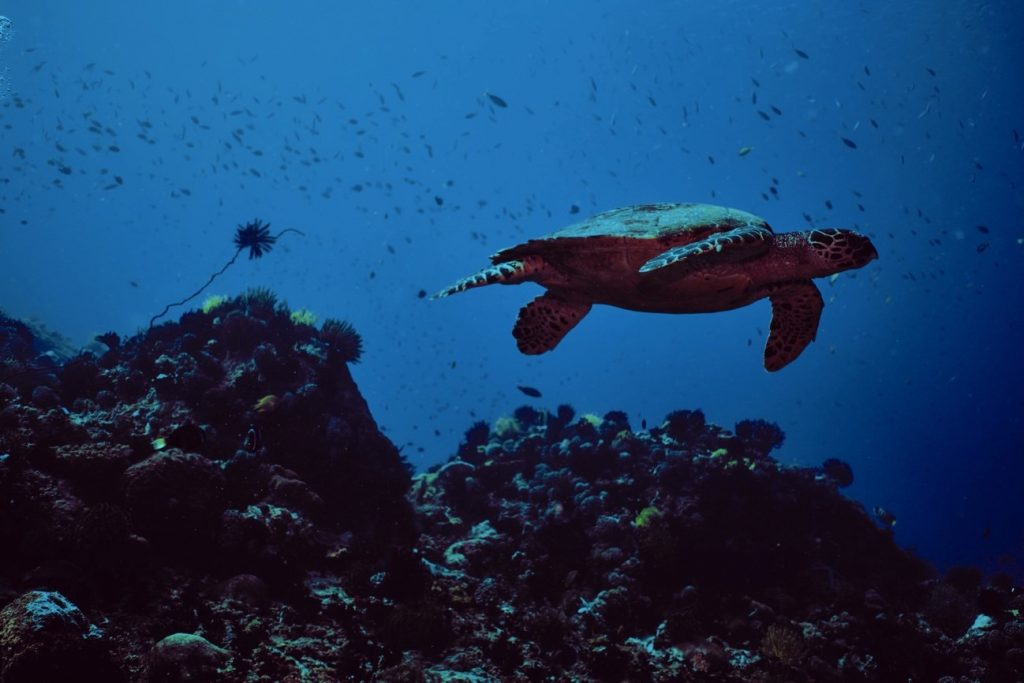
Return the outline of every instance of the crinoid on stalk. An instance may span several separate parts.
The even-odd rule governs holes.
[[[289,232],[294,232],[304,236],[303,232],[294,228],[288,228],[274,235],[269,232],[270,224],[255,218],[252,222],[237,226],[234,238],[236,252],[228,262],[218,271],[214,272],[202,286],[192,294],[180,301],[167,304],[161,312],[150,319],[149,326],[150,330],[155,321],[167,314],[171,308],[185,304],[201,294],[215,279],[226,271],[237,259],[242,252],[248,250],[249,260],[261,258],[264,254],[269,252],[280,237]]]

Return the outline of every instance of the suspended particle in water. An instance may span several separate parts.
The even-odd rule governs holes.
[[[10,40],[14,33],[12,20],[5,16],[0,15],[0,50]],[[3,73],[0,73],[0,100],[6,99],[9,93],[9,89],[8,82]]]

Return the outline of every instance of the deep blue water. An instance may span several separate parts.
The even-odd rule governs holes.
[[[494,420],[527,400],[515,386],[537,386],[548,409],[567,401],[583,413],[626,409],[636,427],[678,408],[699,408],[724,427],[749,416],[776,421],[787,433],[780,460],[814,465],[831,456],[848,460],[857,474],[850,496],[895,513],[897,538],[941,566],[967,561],[1024,575],[1024,361],[1021,354],[1024,320],[1024,90],[1022,86],[1024,6],[1014,1],[814,2],[628,2],[212,2],[141,3],[26,0],[0,3],[12,26],[0,48],[4,94],[0,102],[0,306],[12,315],[37,318],[82,344],[107,329],[133,334],[165,305],[193,291],[235,252],[230,240],[236,224],[259,217],[278,229],[298,227],[261,261],[239,260],[209,291],[230,296],[256,284],[272,288],[293,307],[351,321],[365,338],[366,353],[353,372],[381,426],[418,467],[445,459],[474,419]],[[419,298],[481,268],[493,251],[609,208],[650,201],[701,201],[762,214],[778,232],[824,225],[859,229],[873,237],[881,259],[820,286],[827,302],[817,340],[794,364],[773,375],[761,369],[761,351],[770,313],[767,301],[726,314],[654,316],[598,306],[554,352],[536,358],[519,355],[510,332],[517,310],[540,291],[535,285],[493,287],[434,302]]]

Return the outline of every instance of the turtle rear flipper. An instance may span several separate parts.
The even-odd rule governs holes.
[[[521,309],[513,333],[520,351],[528,355],[537,355],[553,349],[564,337],[591,309],[591,303],[572,302],[549,292],[538,297]]]
[[[768,250],[774,233],[769,228],[758,226],[748,226],[713,234],[703,240],[675,247],[659,254],[642,265],[638,271],[644,273],[675,265],[677,268],[684,264],[694,266],[704,262],[703,255],[713,255],[716,261],[728,262],[760,255]]]
[[[518,284],[524,281],[533,279],[537,274],[545,271],[547,267],[543,259],[535,257],[528,257],[521,260],[513,260],[497,263],[459,281],[431,296],[432,300],[446,297],[473,288],[497,283],[502,284]]]
[[[810,280],[783,287],[769,296],[772,306],[772,316],[769,333],[764,352],[764,367],[771,372],[777,371],[796,359],[808,344],[815,339],[821,312],[824,304],[819,291]]]

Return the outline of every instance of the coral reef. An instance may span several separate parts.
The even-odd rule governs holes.
[[[778,426],[759,420],[741,421],[732,432],[708,423],[700,410],[673,411],[660,426],[635,430],[624,412],[580,416],[567,404],[550,413],[527,405],[492,424],[475,422],[448,461],[414,477],[395,447],[380,433],[347,368],[362,349],[352,325],[328,319],[319,330],[259,288],[131,337],[103,334],[104,352],[56,359],[27,325],[0,317],[0,620],[0,683],[43,680],[174,681],[612,681],[1003,681],[1024,679],[1024,596],[1009,578],[956,567],[943,577],[894,543],[891,531],[838,492],[854,480],[851,467],[832,457],[816,468],[784,467],[769,455],[785,438]]]
[[[329,356],[342,362],[358,363],[362,353],[362,338],[349,322],[327,319],[321,326],[319,337],[326,345]]]

